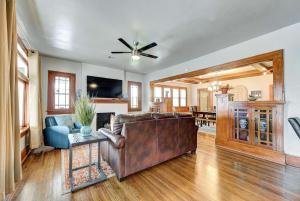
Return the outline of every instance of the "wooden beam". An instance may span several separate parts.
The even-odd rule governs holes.
[[[238,79],[247,77],[251,77],[258,76],[262,75],[262,72],[255,70],[250,71],[243,72],[232,74],[220,76],[218,76],[210,78],[202,79],[202,83],[205,83],[214,81],[218,80],[219,81],[223,81],[227,80]]]

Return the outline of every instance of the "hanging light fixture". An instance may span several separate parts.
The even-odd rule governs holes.
[[[215,81],[211,83],[210,84],[208,87],[208,91],[216,92],[219,91],[222,84],[222,82],[220,81]]]

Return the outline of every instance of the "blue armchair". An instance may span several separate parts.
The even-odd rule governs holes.
[[[80,132],[81,125],[77,122],[73,124],[71,116],[49,116],[45,118],[45,123],[46,127],[43,131],[44,135],[44,139],[45,145],[50,146],[57,148],[69,148],[68,134],[72,133],[76,133]]]

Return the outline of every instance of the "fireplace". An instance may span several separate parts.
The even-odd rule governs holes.
[[[110,119],[111,115],[115,115],[115,113],[113,112],[107,112],[105,113],[97,113],[96,118],[96,130],[100,129],[101,128],[109,128],[110,126]]]

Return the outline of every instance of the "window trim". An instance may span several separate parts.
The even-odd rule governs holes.
[[[48,73],[48,88],[47,107],[47,114],[51,115],[60,114],[71,114],[75,112],[75,106],[74,108],[76,94],[75,89],[76,91],[76,74],[49,70]],[[70,80],[70,90],[69,101],[70,105],[69,109],[55,109],[55,77],[57,76],[68,77]]]
[[[187,107],[188,105],[188,92],[187,87],[174,86],[158,84],[154,84],[153,87],[153,95],[152,99],[153,103],[155,101],[154,92],[154,88],[156,87],[160,87],[162,88],[161,92],[162,102],[164,101],[164,98],[166,98],[164,95],[164,88],[170,88],[171,92],[171,97],[166,97],[168,98],[171,98],[172,107],[180,107],[178,108]],[[179,106],[173,106],[173,89],[178,89],[179,91]],[[180,89],[184,89],[186,92],[186,96],[185,101],[186,99],[186,105],[184,106],[181,105],[181,98]]]
[[[20,133],[21,137],[22,137],[27,134],[27,130],[28,131],[30,127],[29,126],[29,77],[28,79],[29,73],[29,67],[28,60],[25,58],[23,56],[19,51],[17,48],[17,56],[21,56],[20,57],[27,65],[27,72],[28,76],[25,75],[19,71],[18,72],[18,81],[20,81],[24,83],[24,88],[25,86],[24,93],[24,114],[20,114],[18,115],[23,115],[24,120],[22,125],[20,125]],[[19,36],[17,38],[17,44],[18,46],[18,43],[28,57],[28,50]],[[19,99],[21,98],[19,97],[18,97]],[[18,64],[17,67],[18,69]]]
[[[135,112],[142,111],[142,84],[141,82],[129,81],[128,82],[128,111],[131,112]],[[138,108],[131,108],[131,85],[134,85],[138,86]]]

